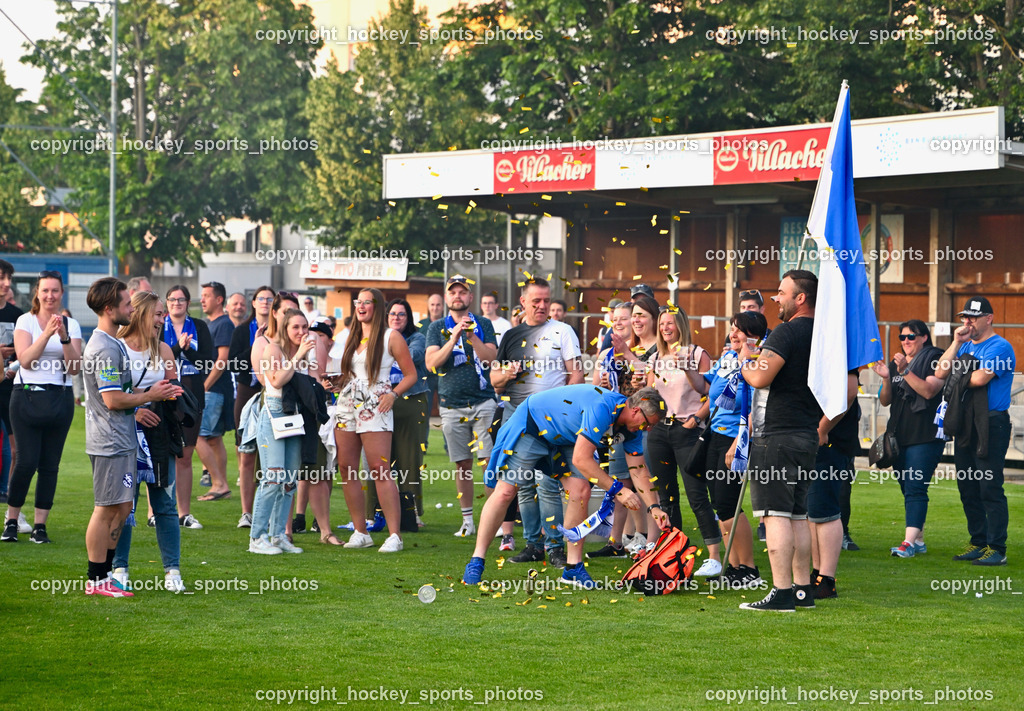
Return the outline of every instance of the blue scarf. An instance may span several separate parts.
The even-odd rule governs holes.
[[[741,367],[736,367],[729,375],[723,392],[719,395],[714,404],[716,408],[720,408],[730,412],[734,410],[736,401],[737,394],[741,388],[742,372]],[[729,356],[724,356],[720,362],[719,371],[724,365],[724,359]]]
[[[946,436],[944,432],[944,420],[948,405],[948,402],[943,398],[936,412],[936,415],[932,423],[938,426],[936,438],[941,440],[946,441]]]
[[[194,351],[198,351],[198,338],[195,325],[191,317],[187,316],[182,328],[182,334],[187,334],[192,337],[189,348]],[[173,349],[177,345],[178,341],[170,316],[166,316],[164,326],[163,341]],[[199,372],[188,358],[183,350],[181,354],[180,370],[179,375],[182,377],[190,375],[197,375]]]
[[[558,531],[562,533],[566,540],[573,542],[581,541],[588,535],[606,536],[611,532],[614,516],[615,496],[623,488],[623,484],[616,480],[605,495],[598,510],[579,525],[570,529],[564,528],[560,523],[557,527]]]
[[[614,346],[607,349],[604,359],[601,361],[602,371],[608,374],[609,382],[609,390],[618,392],[619,382],[619,373],[621,365],[614,359]]]
[[[454,367],[456,368],[468,362],[464,343],[461,336],[453,347]],[[488,381],[483,374],[483,367],[478,355],[473,352],[474,364],[478,377],[480,390],[486,390],[488,386]],[[468,315],[472,321],[474,326],[473,333],[482,341],[484,337],[483,330],[479,323],[470,312]],[[456,322],[450,314],[446,316],[444,326],[446,331],[450,333],[456,326]]]
[[[748,424],[751,407],[751,389],[745,386],[744,380],[744,387],[739,388],[742,394],[741,401],[739,432],[739,438],[730,471],[744,472],[748,466],[749,452],[749,429]],[[741,373],[740,368],[735,373]]]

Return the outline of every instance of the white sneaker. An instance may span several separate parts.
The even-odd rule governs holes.
[[[402,551],[404,546],[402,540],[398,534],[391,534],[379,549],[379,552],[384,553],[388,553]]]
[[[291,553],[298,554],[303,552],[303,549],[295,546],[286,536],[276,536],[271,539],[272,544],[276,546],[286,553]]]
[[[181,527],[198,530],[204,528],[202,524],[190,514],[187,514],[181,522]]]
[[[646,547],[647,543],[646,537],[639,533],[636,533],[630,540],[626,547],[627,552],[631,555],[634,555]]]
[[[123,591],[132,591],[127,568],[115,568],[112,572],[110,577],[115,583],[118,588]]]
[[[171,569],[165,573],[165,589],[174,593],[181,593],[186,591],[186,587],[181,577],[179,569]]]
[[[28,523],[24,514],[25,513],[19,513],[18,520],[18,529],[19,533],[31,533],[33,529],[32,525]]]
[[[468,522],[464,521],[458,531],[453,534],[456,537],[465,537],[474,535],[476,532],[475,524],[471,521]]]
[[[368,534],[355,531],[350,538],[351,539],[342,546],[345,548],[365,548],[372,547],[374,544],[372,537]]]
[[[269,555],[274,555],[282,553],[282,549],[272,544],[266,534],[265,534],[256,539],[250,538],[249,552],[253,553]]]
[[[252,524],[252,517],[250,513],[243,513],[238,522],[237,528],[251,528]]]
[[[712,577],[720,575],[723,569],[722,565],[718,560],[712,559],[706,559],[699,569],[693,573],[693,577]]]

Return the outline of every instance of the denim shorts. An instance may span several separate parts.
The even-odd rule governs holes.
[[[199,436],[206,437],[220,437],[234,428],[233,408],[226,405],[224,394],[210,391],[206,393]]]
[[[839,451],[837,447],[827,445],[819,448],[811,478],[807,498],[807,512],[809,521],[815,523],[826,523],[841,519],[840,496],[843,482],[852,481],[853,475],[852,459]]]

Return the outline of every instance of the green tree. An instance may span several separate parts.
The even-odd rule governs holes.
[[[444,43],[419,42],[420,31],[427,27],[426,12],[414,10],[413,0],[392,0],[388,14],[379,20],[384,29],[408,32],[406,42],[379,40],[361,44],[352,71],[343,72],[334,67],[313,82],[306,108],[312,137],[317,141],[316,162],[308,165],[307,226],[322,228],[319,240],[326,245],[347,245],[354,249],[401,248],[412,250],[435,248],[448,244],[492,243],[504,234],[505,219],[489,212],[452,204],[441,210],[446,201],[385,201],[382,197],[381,156],[392,153],[438,151],[466,147],[471,125],[480,117],[461,88],[448,84],[442,71],[445,64]],[[425,263],[417,269],[421,272],[433,268]]]
[[[235,216],[283,223],[294,219],[301,186],[295,179],[299,163],[310,158],[311,148],[301,110],[319,43],[261,41],[258,31],[313,29],[311,11],[288,0],[182,0],[173,4],[155,0],[119,3],[118,134],[117,253],[132,274],[148,274],[154,262],[174,260],[194,267],[204,250],[215,248],[225,220]],[[41,57],[44,51],[74,80],[78,89],[104,112],[109,105],[109,15],[94,4],[83,7],[60,2],[59,37],[43,42],[26,59],[48,72],[41,100],[53,124],[108,131],[104,120]],[[100,235],[105,236],[108,210],[107,155],[74,151],[49,162],[49,178],[71,188],[80,212]]]
[[[63,233],[45,229],[43,221],[47,213],[46,208],[31,205],[23,192],[27,188],[38,188],[33,180],[5,149],[0,148],[0,251],[52,252],[60,248],[64,241]],[[7,84],[5,70],[0,66],[0,124],[24,124],[30,122],[33,111],[32,103],[19,98],[22,91]],[[27,145],[24,139],[24,131],[0,128],[0,137],[23,161]]]
[[[477,97],[496,119],[486,128],[492,137],[557,137],[565,140],[676,134],[760,125],[773,117],[775,100],[767,91],[774,84],[774,66],[750,46],[712,42],[708,34],[731,22],[726,4],[695,3],[678,0],[639,2],[632,0],[518,0],[514,3],[498,1],[469,6],[464,4],[446,16],[449,30],[465,29],[474,33],[475,41],[462,43],[447,71],[461,87],[477,86]]]

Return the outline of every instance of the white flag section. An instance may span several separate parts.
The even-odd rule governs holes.
[[[846,411],[848,402],[847,371],[882,359],[883,355],[862,253],[853,190],[853,160],[850,115],[849,86],[843,81],[807,225],[808,234],[814,240],[820,261],[808,384],[827,418],[832,419]]]

